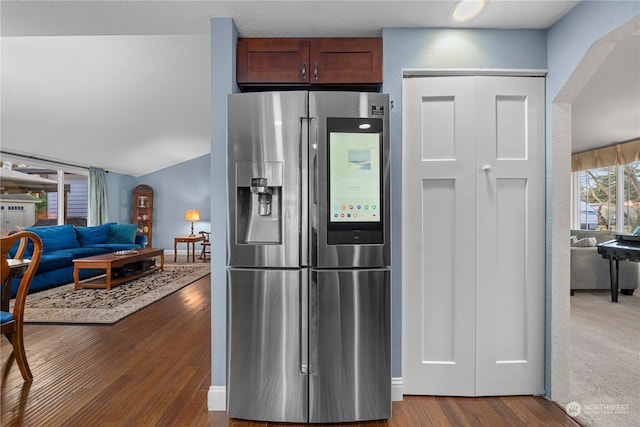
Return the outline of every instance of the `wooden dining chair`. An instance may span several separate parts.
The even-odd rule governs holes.
[[[13,347],[13,354],[22,375],[25,381],[31,381],[33,377],[27,362],[23,338],[23,320],[25,304],[28,290],[41,258],[42,252],[42,241],[35,233],[27,231],[20,231],[7,237],[0,238],[1,245],[0,274],[2,289],[2,310],[0,310],[0,332],[5,335]],[[12,311],[9,310],[9,302],[13,277],[21,275],[20,281]],[[18,250],[11,256],[9,251],[18,243]],[[26,260],[30,261],[25,266]],[[32,250],[29,244],[32,243]]]
[[[205,260],[207,259],[207,254],[211,255],[210,254],[210,238],[211,232],[201,231],[198,233],[201,234],[204,240],[201,241],[202,250],[199,258]]]

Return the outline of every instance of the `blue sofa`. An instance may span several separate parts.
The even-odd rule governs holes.
[[[41,238],[43,245],[43,251],[40,263],[29,289],[29,293],[41,291],[73,282],[73,259],[108,253],[120,250],[127,250],[145,247],[147,242],[146,236],[136,236],[136,224],[125,224],[109,223],[98,226],[82,227],[75,227],[69,224],[65,225],[23,228],[34,233]],[[90,277],[104,274],[105,270],[95,269],[81,269],[78,276],[81,280]],[[11,298],[15,297],[19,283],[19,279],[15,278],[11,287]],[[32,246],[27,248],[24,257],[29,258],[33,250]],[[17,249],[17,245],[9,254],[13,255]]]

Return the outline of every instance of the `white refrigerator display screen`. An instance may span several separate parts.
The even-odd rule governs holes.
[[[372,133],[329,132],[329,179],[330,185],[329,216],[331,222],[380,222],[380,133]]]

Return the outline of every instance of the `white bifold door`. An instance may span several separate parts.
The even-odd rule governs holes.
[[[462,76],[406,78],[403,82],[403,199],[402,214],[403,328],[403,385],[405,394],[476,396],[544,393],[544,285],[545,281],[544,116],[544,77],[518,77]]]

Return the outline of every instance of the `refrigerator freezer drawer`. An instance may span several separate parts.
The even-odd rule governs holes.
[[[308,381],[306,373],[307,332],[306,327],[306,273],[303,279],[302,270],[271,270],[227,269],[228,312],[227,317],[227,411],[228,417],[277,422],[308,422]]]
[[[390,418],[391,414],[390,314],[390,270],[311,270],[309,302],[309,421],[313,423],[350,422]]]

